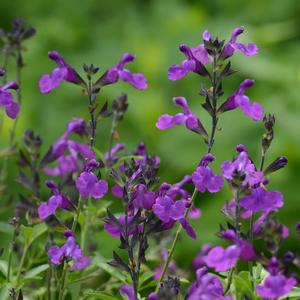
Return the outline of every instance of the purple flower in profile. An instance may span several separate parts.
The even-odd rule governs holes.
[[[249,79],[245,79],[240,85],[238,89],[221,105],[218,111],[223,112],[235,109],[238,107],[242,110],[244,114],[249,116],[250,117],[255,121],[259,121],[263,119],[264,114],[264,110],[260,104],[255,102],[252,103],[250,99],[245,95],[245,91],[254,84],[254,80]]]
[[[215,269],[216,272],[225,272],[234,267],[239,257],[241,250],[239,246],[235,245],[232,245],[224,249],[223,247],[219,246],[214,247],[210,249],[206,256],[205,255],[204,260],[207,266]]]
[[[119,158],[116,154],[125,148],[125,144],[118,143],[113,147],[112,148],[110,152],[106,152],[104,153],[104,157],[105,161],[110,163],[111,165],[119,160]]]
[[[180,125],[185,124],[187,129],[199,134],[203,136],[207,139],[208,136],[206,131],[201,123],[194,113],[190,110],[186,100],[184,97],[177,97],[175,98],[174,99],[174,103],[179,106],[183,109],[183,113],[179,113],[173,116],[172,116],[168,114],[164,114],[160,116],[156,124],[156,127],[161,130],[165,130],[170,128],[176,125]]]
[[[70,209],[70,204],[68,199],[60,190],[55,182],[49,180],[49,181],[46,182],[46,184],[52,191],[54,195],[53,195],[48,199],[47,203],[44,202],[39,205],[38,210],[38,214],[40,219],[43,220],[47,219],[50,215],[54,214],[58,208],[69,209]]]
[[[193,172],[192,176],[192,180],[195,186],[199,191],[203,193],[207,190],[211,193],[214,193],[219,191],[222,187],[224,183],[223,177],[220,175],[215,175],[211,169],[208,165],[210,162],[214,161],[215,157],[211,154],[206,154],[202,159],[200,163],[195,172]]]
[[[196,275],[196,281],[191,287],[188,292],[186,299],[189,300],[232,300],[231,296],[225,296],[222,284],[219,278],[215,275],[209,274],[207,269],[208,268],[204,267],[197,270]]]
[[[235,51],[240,51],[247,56],[252,56],[257,54],[259,49],[258,48],[255,44],[250,42],[246,45],[236,42],[238,36],[244,32],[244,28],[242,27],[238,27],[236,28],[235,28],[228,43],[225,44],[222,54],[223,57],[227,58],[233,55]]]
[[[20,89],[17,83],[15,82],[11,82],[7,84],[4,84],[6,85],[0,87],[0,106],[4,107],[7,115],[9,117],[14,120],[17,116],[19,112],[19,105],[18,103],[14,101],[12,93],[9,91],[7,91],[11,89],[14,90]]]
[[[209,56],[203,44],[201,44],[194,48],[190,48],[187,44],[182,44],[179,48],[182,53],[187,57],[179,64],[175,64],[171,65],[168,71],[168,78],[174,81],[179,80],[186,76],[189,72],[193,72],[202,75],[206,72],[202,65],[209,63]],[[207,39],[206,35],[207,31],[205,31],[203,35],[203,40]]]
[[[121,294],[125,296],[127,299],[128,300],[137,300],[134,294],[133,288],[128,284],[123,284],[120,288],[120,290]]]
[[[44,93],[49,93],[60,85],[62,81],[66,81],[79,85],[85,86],[85,84],[83,80],[73,68],[65,62],[64,58],[56,51],[51,51],[48,53],[48,57],[53,60],[57,63],[58,67],[53,70],[51,74],[46,74],[41,77],[39,83],[39,87],[41,92]]]
[[[265,189],[262,187],[257,187],[259,188],[255,188],[251,189],[250,193],[251,194],[244,197],[240,200],[240,205],[245,209],[249,210],[253,212],[258,212],[260,211],[265,212],[269,212],[274,211],[283,206],[283,198],[281,193],[276,191],[270,192],[269,192]]]
[[[73,263],[70,269],[72,271],[75,269],[79,271],[83,270],[84,269],[90,265],[90,257],[86,256],[84,256],[82,251],[78,245],[77,244],[72,231],[71,230],[67,230],[63,233],[67,239],[64,245],[60,247],[56,246],[57,245],[51,246],[48,250],[48,255],[50,260],[52,264],[58,265],[62,263],[63,259],[67,259],[68,261],[72,261]]]
[[[131,62],[135,59],[134,55],[133,55],[129,53],[125,53],[119,62],[119,63],[112,67],[96,82],[103,86],[104,85],[116,83],[119,79],[121,79],[125,82],[127,82],[132,85],[135,89],[143,90],[147,88],[147,81],[144,75],[140,73],[133,73],[127,69],[125,69],[125,65],[130,62]]]
[[[97,176],[93,173],[92,172],[93,169],[99,166],[97,161],[95,160],[90,160],[86,166],[85,169],[76,180],[76,187],[79,192],[83,198],[94,197],[92,198],[98,199],[102,198],[108,191],[108,185],[106,181],[104,180],[98,180]]]
[[[264,181],[264,176],[263,172],[257,171],[255,166],[249,158],[248,154],[244,149],[239,154],[238,156],[233,162],[227,161],[224,162],[221,167],[223,175],[223,177],[230,181],[232,181],[236,175],[242,178],[242,185],[245,186],[250,185],[248,186],[252,187],[259,184]],[[241,148],[240,144],[237,148]]]

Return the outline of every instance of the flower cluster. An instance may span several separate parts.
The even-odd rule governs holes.
[[[72,263],[70,269],[71,271],[75,269],[80,271],[86,268],[90,265],[90,257],[84,256],[82,251],[76,242],[73,231],[67,230],[64,233],[66,238],[66,242],[61,247],[55,246],[57,245],[51,246],[48,250],[48,255],[51,262],[56,265],[60,264],[65,260]]]

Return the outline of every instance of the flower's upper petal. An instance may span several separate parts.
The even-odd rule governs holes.
[[[158,120],[156,124],[156,127],[161,130],[169,129],[175,125],[179,125],[183,124],[186,120],[186,115],[180,113],[173,116],[166,114],[161,115]]]
[[[144,75],[140,73],[131,73],[129,70],[125,69],[120,71],[119,70],[119,75],[122,80],[129,83],[134,87],[137,89],[142,90],[146,89],[147,87],[147,81]]]

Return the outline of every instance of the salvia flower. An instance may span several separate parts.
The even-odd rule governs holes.
[[[235,109],[238,107],[243,111],[243,113],[251,118],[255,121],[259,121],[263,119],[264,115],[264,111],[262,107],[259,103],[254,102],[252,103],[250,99],[250,98],[245,95],[245,91],[249,88],[254,84],[254,80],[249,79],[245,79],[240,85],[238,89],[220,106],[219,111],[223,112]]]
[[[205,255],[204,260],[207,266],[215,269],[216,272],[223,272],[227,271],[235,266],[240,255],[241,251],[240,247],[236,245],[231,245],[226,248],[220,247],[222,246],[217,246],[210,249],[206,256]]]
[[[70,203],[67,197],[62,193],[57,185],[54,181],[46,181],[46,185],[52,190],[53,194],[48,200],[47,203],[44,202],[39,205],[38,210],[38,215],[41,220],[46,220],[49,216],[54,214],[58,208],[67,209],[71,208],[70,207]]]
[[[123,236],[123,230],[125,226],[125,215],[120,215],[122,216],[117,217],[115,221],[113,223],[110,219],[106,219],[104,223],[104,228],[110,235],[111,236],[115,238],[119,238],[122,234]],[[135,230],[133,226],[129,226],[130,228],[129,233],[128,231],[129,236],[133,235],[135,232]],[[128,224],[130,225],[132,221],[133,217],[132,216],[128,216],[127,219]]]
[[[127,69],[125,69],[125,65],[130,62],[132,62],[135,58],[135,56],[129,53],[125,53],[120,60],[119,63],[110,68],[98,81],[97,83],[98,83],[103,86],[104,85],[116,83],[119,79],[124,80],[122,81],[127,82],[130,84],[135,88],[141,90],[143,90],[147,88],[147,81],[144,75],[140,73],[133,73]]]
[[[208,268],[204,267],[197,270],[196,275],[196,281],[191,287],[188,292],[186,299],[189,300],[232,300],[231,296],[225,296],[222,284],[219,278],[215,275],[209,274],[207,269]]]
[[[297,283],[297,280],[293,277],[287,277],[281,274],[278,262],[276,257],[272,257],[270,260],[267,268],[270,274],[266,276],[262,284],[258,285],[256,288],[256,292],[262,297],[268,299],[277,299],[289,293]]]
[[[275,211],[283,206],[283,198],[281,193],[277,191],[269,192],[264,188],[262,187],[258,187],[256,188],[251,189],[250,193],[251,194],[244,197],[240,200],[240,205],[245,209],[249,210],[253,212],[266,212]]]
[[[128,284],[123,284],[120,288],[120,293],[126,297],[127,299],[128,300],[136,300],[136,298],[134,294],[133,288]]]
[[[225,44],[222,55],[223,57],[227,58],[233,55],[235,51],[240,51],[247,56],[252,56],[257,54],[258,52],[258,48],[255,44],[251,42],[246,45],[243,44],[236,41],[238,36],[244,32],[244,28],[242,27],[238,27],[233,30],[233,31],[230,39],[228,43]]]
[[[107,193],[108,189],[108,185],[106,181],[104,180],[99,180],[96,175],[91,171],[100,165],[99,164],[96,160],[93,159],[89,161],[85,167],[85,169],[76,180],[76,187],[79,192],[83,198],[94,197],[92,198],[99,199],[101,198]]]
[[[242,186],[248,186],[252,187],[259,184],[263,182],[264,176],[263,172],[257,171],[255,166],[249,158],[249,156],[245,148],[242,149],[244,150],[239,153],[237,158],[233,162],[227,161],[223,162],[221,167],[224,178],[230,181],[234,181],[234,179],[238,179],[242,181]],[[241,149],[241,145],[238,145],[237,150]]]
[[[215,175],[209,166],[207,165],[215,159],[213,155],[211,154],[206,154],[202,159],[200,163],[195,172],[193,172],[192,176],[192,180],[195,186],[199,191],[203,193],[207,190],[211,193],[214,193],[219,191],[222,187],[224,183],[223,177],[220,175]]]
[[[7,115],[9,118],[14,119],[16,118],[19,112],[19,105],[18,103],[14,101],[12,93],[9,91],[7,90],[17,90],[19,87],[17,83],[15,82],[11,82],[6,84],[5,85],[0,87],[0,106],[4,107]]]
[[[73,83],[78,85],[82,85],[85,86],[85,84],[83,80],[79,75],[71,66],[67,64],[62,56],[56,51],[51,51],[48,53],[48,57],[53,60],[57,63],[58,67],[53,70],[51,74],[46,74],[41,77],[39,83],[39,87],[41,92],[44,93],[49,93],[60,85],[62,81],[65,81]]]
[[[209,63],[209,56],[203,44],[201,44],[195,48],[191,48],[185,44],[181,44],[179,49],[187,58],[179,64],[175,64],[171,65],[168,71],[168,78],[175,81],[181,79],[186,76],[189,72],[193,72],[201,75],[205,74],[205,70],[203,64]],[[204,33],[203,39],[207,39],[207,37]]]
[[[76,242],[73,232],[71,230],[67,230],[63,233],[67,239],[64,245],[60,247],[59,247],[55,245],[50,247],[48,251],[48,255],[50,260],[52,264],[58,265],[62,263],[65,258],[67,261],[71,261],[72,263],[70,270],[72,271],[75,269],[79,271],[80,271],[86,268],[90,265],[90,257],[86,256],[84,256],[82,251]]]
[[[178,97],[174,98],[174,103],[179,106],[183,109],[183,113],[179,113],[173,116],[172,116],[168,114],[164,114],[160,116],[156,124],[156,127],[161,130],[165,130],[170,128],[176,125],[180,125],[185,124],[187,129],[192,131],[201,135],[206,139],[208,138],[207,132],[206,131],[201,123],[195,114],[190,110],[186,100],[184,97]]]

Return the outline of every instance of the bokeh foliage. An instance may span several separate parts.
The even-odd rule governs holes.
[[[221,38],[228,38],[234,26],[245,25],[246,33],[242,39],[255,42],[260,48],[259,56],[248,58],[239,53],[233,59],[233,68],[238,71],[233,79],[225,81],[225,90],[228,96],[244,78],[254,78],[257,84],[248,92],[252,99],[261,103],[267,112],[274,113],[276,117],[275,140],[267,157],[267,163],[284,153],[289,159],[289,166],[272,176],[271,187],[282,191],[285,199],[285,205],[279,214],[280,220],[290,228],[290,237],[284,246],[297,252],[299,241],[294,227],[299,218],[300,205],[298,197],[300,157],[299,121],[300,105],[299,93],[300,79],[300,4],[298,0],[250,0],[246,2],[235,0],[222,1],[196,0],[113,0],[109,1],[93,0],[29,0],[13,0],[0,2],[0,27],[8,28],[14,16],[20,16],[37,29],[37,35],[26,42],[27,50],[24,54],[26,65],[23,71],[23,105],[18,126],[18,138],[28,128],[32,128],[43,137],[45,150],[64,130],[65,123],[75,116],[87,117],[85,98],[77,87],[66,83],[48,95],[42,95],[38,89],[38,77],[54,68],[46,53],[54,49],[60,52],[72,66],[79,70],[84,63],[93,63],[103,70],[116,63],[125,51],[135,53],[138,57],[130,69],[146,74],[150,87],[144,92],[136,91],[128,85],[120,83],[106,88],[100,98],[111,101],[119,92],[128,92],[130,106],[119,133],[129,149],[133,149],[140,140],[145,141],[151,153],[161,156],[161,181],[174,182],[194,170],[205,150],[204,146],[198,136],[186,131],[183,127],[161,132],[154,126],[159,115],[165,112],[178,112],[172,104],[172,97],[181,95],[186,97],[205,125],[209,128],[208,118],[200,105],[198,77],[191,75],[178,82],[172,82],[167,79],[167,69],[170,64],[179,62],[183,58],[177,47],[182,41],[192,46],[200,43],[201,33],[205,28]],[[263,131],[262,124],[253,122],[238,110],[222,116],[214,150],[217,160],[215,166],[219,165],[222,161],[233,157],[236,144],[243,143],[248,147],[254,160],[258,163],[260,155],[260,137]],[[217,238],[214,234],[223,218],[219,211],[225,200],[231,198],[228,188],[214,196],[202,195],[197,198],[197,206],[203,210],[203,217],[195,224],[199,237],[195,243],[185,236],[176,253],[179,264],[188,265],[203,243],[214,243]],[[110,124],[105,121],[99,125],[97,146],[105,151],[109,137],[103,134]],[[103,254],[110,255],[111,249],[106,233],[98,235]],[[5,121],[0,140],[1,148],[6,144],[11,121]],[[6,222],[7,210],[1,209],[0,219]],[[9,174],[15,174],[15,165],[11,161]],[[14,80],[14,74],[9,72],[9,79]]]

